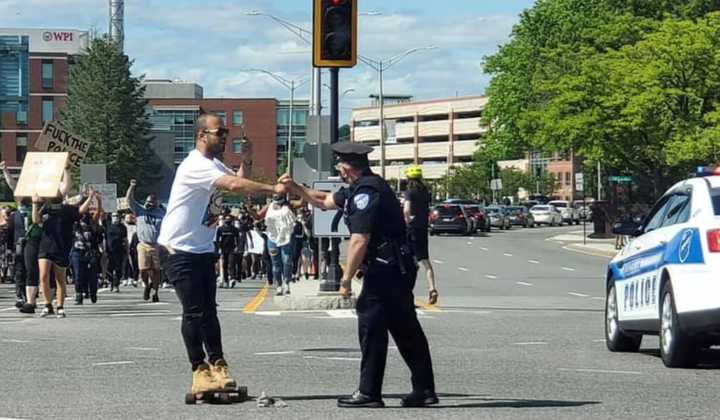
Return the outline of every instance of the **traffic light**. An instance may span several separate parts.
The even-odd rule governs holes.
[[[337,68],[354,67],[357,62],[357,0],[314,0],[313,62],[314,67]]]

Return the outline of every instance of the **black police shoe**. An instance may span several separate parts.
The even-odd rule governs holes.
[[[337,406],[343,408],[384,408],[385,406],[383,401],[379,398],[373,398],[364,394],[359,391],[357,391],[350,396],[338,399]]]
[[[409,394],[401,399],[401,403],[402,407],[425,407],[431,405],[438,404],[439,401],[435,391],[426,390],[424,391],[414,391]]]

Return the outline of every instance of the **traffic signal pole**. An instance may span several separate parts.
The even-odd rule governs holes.
[[[320,283],[319,290],[325,292],[335,292],[339,290],[342,275],[342,271],[339,262],[339,241],[335,238],[331,238],[329,251],[330,253],[330,262],[326,279]],[[330,143],[335,145],[339,140],[339,68],[330,68],[331,81],[330,106]],[[332,167],[331,171],[333,175],[337,175],[336,170]]]

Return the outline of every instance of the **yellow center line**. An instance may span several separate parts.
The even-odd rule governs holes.
[[[415,303],[416,307],[418,307],[426,311],[433,312],[442,312],[442,311],[439,306],[435,305],[430,305],[423,301],[419,299],[415,299]]]
[[[261,306],[265,299],[268,293],[270,286],[265,285],[257,294],[243,309],[243,313],[253,313]]]

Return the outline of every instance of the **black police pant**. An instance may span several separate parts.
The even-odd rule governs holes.
[[[185,345],[193,370],[205,361],[205,351],[207,351],[208,361],[212,364],[223,358],[220,324],[217,315],[215,269],[216,255],[212,253],[206,254],[195,254],[177,251],[166,258],[165,269],[169,282],[174,285],[175,292],[180,301],[183,311],[181,331]]]
[[[400,353],[411,372],[412,389],[418,391],[435,390],[434,376],[428,342],[416,314],[413,295],[410,287],[401,288],[397,290],[387,291],[388,285],[402,281],[400,271],[396,268],[379,267],[369,269],[364,278],[364,289],[357,302],[358,327],[359,339],[362,355],[359,391],[376,399],[381,397],[388,345],[388,332],[392,335]]]

